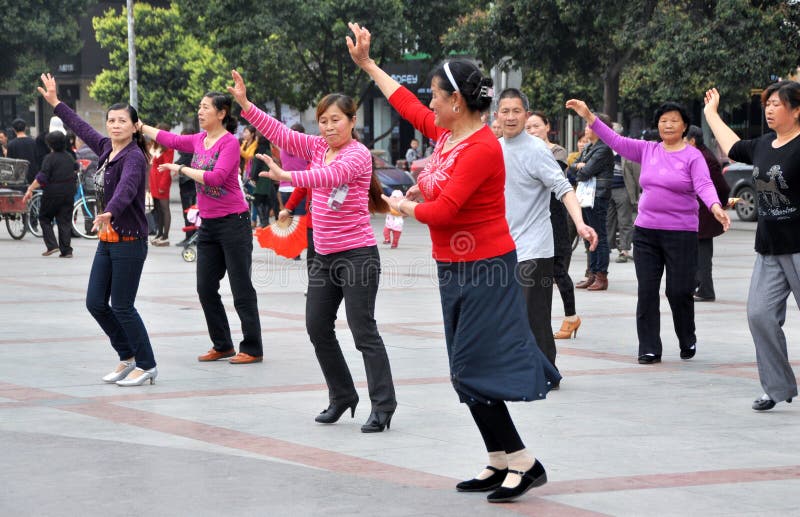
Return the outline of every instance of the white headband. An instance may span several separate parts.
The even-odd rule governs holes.
[[[454,78],[454,77],[451,72],[449,66],[449,62],[445,62],[444,65],[444,70],[447,77],[456,92],[460,92],[460,91]]]

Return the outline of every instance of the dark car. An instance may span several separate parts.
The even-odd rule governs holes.
[[[757,220],[757,199],[753,175],[753,165],[734,162],[723,167],[723,174],[731,190],[730,196],[739,199],[734,208],[740,220],[752,222]]]
[[[410,166],[410,172],[412,176],[416,181],[419,175],[431,159],[431,155],[424,157],[414,161],[412,163]]]
[[[416,183],[409,173],[403,170],[393,166],[381,158],[373,154],[374,171],[380,182],[384,192],[387,196],[391,195],[392,191],[398,190],[405,194],[409,188]]]

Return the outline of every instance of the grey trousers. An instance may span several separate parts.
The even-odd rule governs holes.
[[[774,401],[782,401],[798,395],[797,382],[788,358],[786,338],[782,329],[786,315],[786,302],[790,292],[794,295],[795,301],[800,307],[800,253],[777,255],[757,255],[750,286],[747,305],[748,322],[755,346],[760,381],[765,393]]]
[[[612,188],[607,213],[607,237],[610,250],[616,249],[620,251],[630,251],[632,238],[633,226],[633,208],[625,188]],[[616,231],[619,231],[619,239],[616,238]]]

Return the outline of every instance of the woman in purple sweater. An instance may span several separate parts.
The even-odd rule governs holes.
[[[666,294],[672,310],[674,327],[678,338],[681,358],[685,360],[694,357],[696,348],[693,296],[697,266],[698,196],[727,232],[731,221],[720,203],[710,177],[708,167],[701,153],[683,140],[691,122],[683,106],[669,102],[663,104],[655,113],[654,123],[658,127],[660,142],[641,141],[620,136],[596,117],[582,100],[570,99],[565,106],[574,110],[603,141],[624,158],[642,164],[640,182],[643,191],[639,203],[639,209],[634,228],[635,269],[638,282],[637,325],[640,364],[661,363],[662,345],[660,334],[659,292],[662,276],[666,268]]]
[[[42,74],[41,79],[45,87],[37,88],[43,97],[54,109],[54,113],[100,157],[95,175],[98,203],[102,211],[93,222],[100,239],[91,269],[86,301],[87,308],[107,335],[120,360],[116,369],[103,377],[103,381],[121,386],[139,386],[148,381],[153,384],[158,373],[148,334],[134,303],[147,251],[148,228],[145,215],[145,188],[149,157],[141,134],[136,129],[138,114],[133,107],[123,103],[111,105],[106,115],[106,127],[109,137],[104,137],[58,99],[56,82],[50,74]]]

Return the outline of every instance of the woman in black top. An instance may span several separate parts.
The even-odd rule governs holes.
[[[765,395],[753,402],[752,409],[759,411],[772,409],[778,400],[790,402],[798,394],[797,383],[788,358],[786,340],[782,328],[785,319],[787,298],[790,293],[800,302],[800,189],[800,83],[792,81],[781,81],[771,85],[763,91],[761,99],[767,124],[773,131],[753,140],[741,140],[722,120],[717,111],[720,97],[716,89],[707,90],[705,112],[706,118],[722,150],[733,160],[754,165],[753,175],[757,192],[758,221],[755,242],[756,258],[747,303],[748,322],[755,346],[760,380]]]
[[[48,256],[60,251],[60,258],[71,258],[73,250],[71,246],[71,219],[74,197],[77,189],[76,180],[77,164],[73,156],[66,151],[67,140],[65,134],[59,131],[52,131],[46,135],[45,140],[51,152],[44,157],[41,170],[29,187],[24,197],[26,203],[31,199],[34,190],[42,186],[43,193],[39,215],[39,223],[42,230],[43,239],[47,249],[41,255]],[[53,227],[53,217],[58,223],[58,241],[56,239]]]

